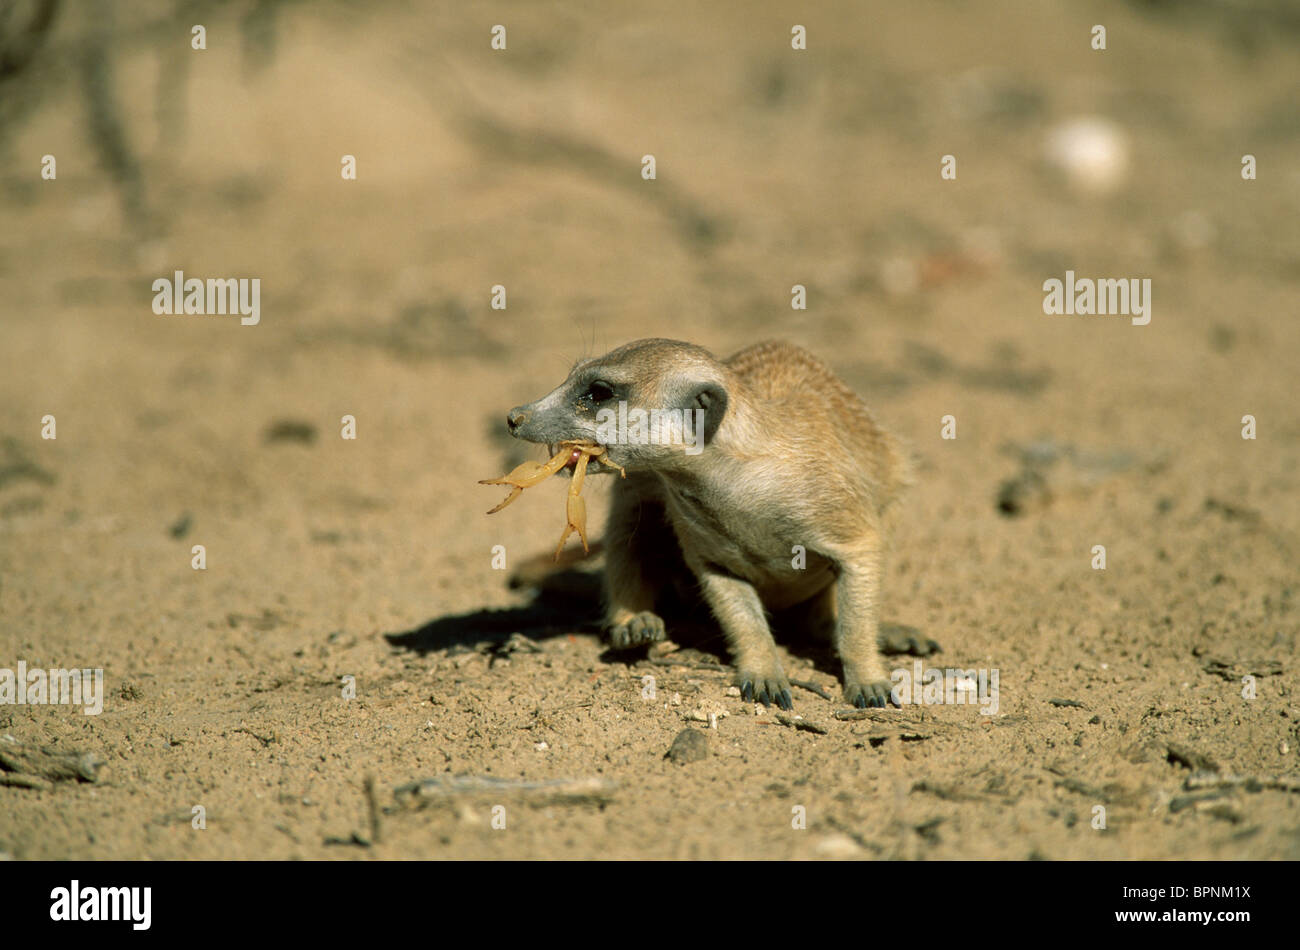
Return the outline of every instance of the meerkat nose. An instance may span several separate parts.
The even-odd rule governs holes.
[[[516,407],[509,412],[507,416],[507,425],[510,432],[513,433],[528,420],[530,413],[520,407]]]

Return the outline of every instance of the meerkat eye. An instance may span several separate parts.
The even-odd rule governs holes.
[[[614,396],[614,391],[611,385],[603,381],[597,380],[590,384],[585,395],[595,404],[606,402]]]

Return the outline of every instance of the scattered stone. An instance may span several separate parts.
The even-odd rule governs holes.
[[[696,729],[686,728],[677,735],[664,757],[680,765],[702,760],[708,757],[707,739],[703,733]]]
[[[862,857],[866,852],[847,835],[836,833],[823,837],[814,847],[814,853],[816,857],[827,860],[848,860]]]
[[[663,640],[651,644],[647,651],[647,656],[651,658],[667,658],[672,654],[679,651],[680,647],[671,640]]]
[[[1046,164],[1072,188],[1079,192],[1096,195],[1114,192],[1126,181],[1130,155],[1130,136],[1122,126],[1110,119],[1095,115],[1077,115],[1061,121],[1051,127],[1044,142],[1043,153]]]

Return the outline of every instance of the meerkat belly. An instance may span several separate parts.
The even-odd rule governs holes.
[[[739,510],[705,504],[701,498],[689,492],[674,491],[668,494],[666,508],[688,563],[702,564],[751,583],[768,609],[782,609],[812,598],[835,579],[834,566],[828,559],[808,549],[808,541],[793,522],[771,513],[761,516]]]

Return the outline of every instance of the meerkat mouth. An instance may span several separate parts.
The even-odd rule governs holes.
[[[575,447],[570,453],[569,457],[561,471],[567,470],[572,471],[581,455],[581,451]],[[560,451],[561,447],[558,443],[547,443],[548,454],[552,457]]]
[[[569,457],[561,469],[556,473],[568,477],[572,477],[582,453],[580,449],[575,447],[570,453]],[[564,448],[560,443],[547,443],[548,452],[552,457]],[[589,475],[596,474],[603,470],[605,466],[595,465],[590,465],[585,472]]]

